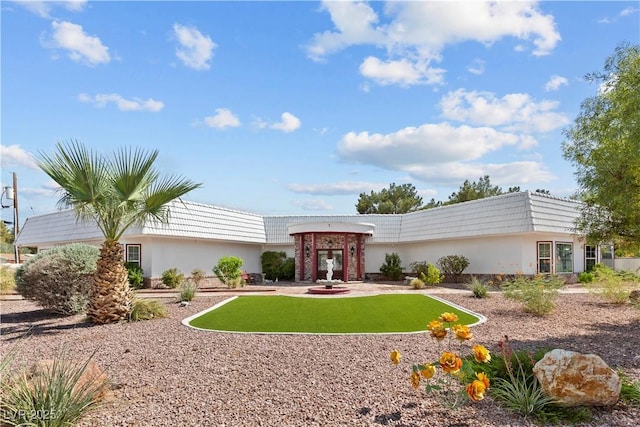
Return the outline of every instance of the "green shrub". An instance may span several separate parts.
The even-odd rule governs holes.
[[[468,267],[470,262],[466,257],[459,255],[447,255],[449,256],[444,256],[438,259],[437,263],[439,266],[447,281],[455,283],[458,283],[463,272]]]
[[[517,301],[524,305],[525,310],[536,315],[541,316],[549,314],[554,308],[559,289],[564,285],[564,280],[556,276],[542,276],[540,275],[533,278],[527,278],[523,276],[519,276],[514,279],[503,284],[504,296],[509,299]]]
[[[192,301],[195,296],[197,290],[197,286],[192,280],[189,280],[185,281],[181,288],[180,293],[180,301]]]
[[[175,288],[181,285],[184,279],[184,275],[176,268],[172,268],[165,270],[162,274],[162,283],[170,288]]]
[[[205,274],[203,270],[199,269],[194,269],[191,273],[191,279],[197,288],[204,279],[205,278]]]
[[[16,273],[16,287],[19,293],[24,297],[35,302],[42,307],[64,315],[76,314],[84,311],[89,301],[89,295],[99,255],[99,249],[93,246],[75,243],[68,245],[51,248],[32,257],[19,268]]]
[[[380,271],[386,279],[397,280],[401,278],[403,274],[400,257],[397,253],[386,253],[385,256],[385,260],[384,264],[380,267]]]
[[[422,279],[418,278],[412,278],[410,282],[410,286],[414,289],[422,289],[425,287],[425,283]]]
[[[425,276],[428,272],[428,267],[429,263],[426,261],[420,261],[418,262],[414,262],[410,264],[411,272],[412,276],[420,277],[421,274],[425,274]]]
[[[603,299],[608,302],[616,304],[623,304],[628,301],[631,290],[627,282],[624,281],[622,276],[610,268],[602,264],[596,264],[593,269],[594,281],[584,285],[589,292]]]
[[[430,285],[434,285],[439,284],[442,280],[442,276],[439,269],[432,264],[433,263],[428,263],[426,267],[426,272],[420,273],[420,278],[425,284]]]
[[[167,316],[167,309],[165,304],[157,300],[136,298],[133,303],[133,308],[130,315],[130,321],[150,320],[156,318],[163,318]]]
[[[0,294],[7,294],[13,292],[15,289],[15,271],[13,268],[6,266],[0,266]]]
[[[581,272],[578,276],[578,282],[581,283],[592,283],[594,280],[595,275],[591,272]]]
[[[284,263],[286,259],[286,252],[282,251],[264,251],[261,256],[261,263],[262,271],[265,275],[265,279],[270,280],[275,280],[283,277],[282,272]]]
[[[244,262],[241,258],[233,256],[228,256],[220,258],[217,265],[213,269],[214,273],[222,283],[227,285],[229,287],[233,287],[242,286],[242,272],[240,268]]]
[[[282,265],[280,278],[283,280],[288,281],[293,281],[295,278],[295,262],[294,258],[287,258],[283,263]]]
[[[474,297],[479,298],[484,298],[488,296],[489,286],[484,282],[480,280],[475,277],[472,277],[471,282],[466,286],[472,293]]]
[[[124,263],[127,270],[130,287],[133,289],[141,289],[143,286],[143,269],[136,264],[130,263]]]
[[[96,351],[85,360],[78,362],[71,361],[68,351],[56,355],[51,366],[35,375],[28,375],[26,369],[22,368],[19,374],[10,378],[3,375],[0,379],[0,383],[2,399],[0,403],[0,418],[2,425],[26,426],[67,426],[76,425],[79,420],[90,411],[98,407],[104,395],[106,385],[101,378],[95,377],[88,380],[80,381]],[[3,356],[2,365],[7,366],[12,362]]]

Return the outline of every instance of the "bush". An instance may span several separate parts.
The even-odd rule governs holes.
[[[469,265],[469,261],[466,257],[458,255],[447,255],[449,256],[444,256],[438,259],[437,263],[440,267],[442,272],[444,275],[446,280],[454,283],[458,283],[463,272]]]
[[[283,280],[288,281],[293,281],[295,278],[295,262],[294,258],[287,258],[282,265],[280,278]]]
[[[380,271],[384,277],[393,280],[397,280],[401,278],[403,274],[400,257],[397,253],[388,254],[388,252],[385,256],[385,260],[384,264],[380,267]]]
[[[420,272],[420,278],[425,284],[430,285],[434,285],[439,284],[442,280],[442,275],[440,274],[440,270],[431,263],[428,263],[426,267],[426,272]]]
[[[488,296],[489,286],[485,283],[475,277],[472,277],[471,282],[466,286],[472,293],[474,297],[479,298],[484,298]]]
[[[261,256],[261,263],[262,271],[265,275],[265,279],[270,280],[275,280],[278,278],[282,278],[283,265],[286,259],[286,253],[283,251],[265,251]]]
[[[243,285],[242,277],[242,272],[240,268],[244,262],[241,258],[233,256],[228,256],[220,258],[217,265],[213,269],[214,273],[222,283],[227,285],[229,287],[235,287]]]
[[[589,292],[603,299],[608,302],[616,304],[623,304],[627,302],[631,291],[627,283],[623,278],[624,276],[616,272],[612,269],[602,264],[596,264],[592,271],[594,278],[593,282],[585,285]]]
[[[2,399],[0,403],[0,425],[28,426],[67,426],[76,425],[79,420],[90,411],[97,408],[105,393],[106,385],[102,378],[85,376],[88,380],[81,380],[91,361],[95,352],[84,361],[73,361],[68,358],[67,352],[56,355],[51,366],[36,375],[30,377],[23,367],[20,374],[10,379],[5,376],[0,377],[0,384]],[[12,361],[4,355],[1,365],[6,368]]]
[[[564,285],[564,280],[556,276],[543,276],[539,275],[533,278],[527,278],[523,276],[519,276],[512,280],[504,283],[503,288],[505,297],[522,303],[527,311],[539,316],[543,316],[548,314],[555,308],[555,300],[558,294],[558,290]]]
[[[166,270],[162,273],[162,283],[170,288],[175,288],[181,285],[184,279],[184,275],[179,271],[175,268],[171,268]]]
[[[18,292],[27,299],[32,300],[42,307],[64,315],[76,314],[84,311],[88,305],[90,292],[99,254],[99,249],[89,245],[77,243],[63,246],[55,247],[32,257],[19,268],[16,273],[16,285]]]
[[[0,294],[7,294],[13,292],[15,289],[15,271],[13,268],[6,266],[0,266]]]
[[[413,276],[420,277],[421,274],[425,274],[425,276],[428,272],[429,265],[430,264],[425,261],[421,261],[417,262],[414,262],[410,264],[411,272]]]
[[[196,288],[199,287],[200,283],[204,280],[205,276],[205,274],[203,270],[199,269],[194,269],[191,273],[191,279],[194,284],[195,284]]]
[[[143,269],[136,264],[130,263],[124,263],[127,270],[130,287],[133,289],[141,289],[143,286]]]
[[[581,272],[578,276],[578,282],[581,283],[592,283],[594,280],[594,274],[591,272]]]
[[[197,286],[192,280],[188,280],[182,285],[180,293],[180,301],[192,301],[195,296],[195,294],[197,290]]]
[[[411,278],[410,285],[411,285],[413,289],[423,289],[425,286],[425,282],[422,280],[418,278],[413,278],[412,280]]]
[[[156,318],[163,318],[167,316],[167,308],[163,303],[157,300],[136,298],[133,303],[133,308],[130,315],[130,321],[150,320]]]

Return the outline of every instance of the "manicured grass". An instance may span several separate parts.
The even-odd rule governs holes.
[[[443,312],[453,312],[458,315],[460,324],[470,324],[478,322],[479,318],[464,312],[459,309],[422,294],[394,294],[360,297],[332,298],[305,298],[285,296],[241,296],[190,321],[190,325],[198,328],[225,331],[250,332],[290,332],[313,333],[380,333],[425,331],[428,322],[436,318]]]

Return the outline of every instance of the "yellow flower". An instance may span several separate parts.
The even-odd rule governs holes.
[[[434,329],[441,329],[443,328],[443,324],[439,321],[437,320],[433,320],[427,325],[427,329],[431,331]]]
[[[417,372],[413,372],[411,376],[411,384],[414,389],[416,389],[419,387],[420,383],[420,374]]]
[[[444,322],[455,322],[458,320],[458,316],[456,314],[447,312],[445,312],[440,315],[439,319]]]
[[[479,372],[480,373],[476,373],[476,376],[479,381],[483,382],[483,383],[487,389],[490,387],[490,381],[488,377],[487,377],[485,373]]]
[[[489,352],[484,346],[477,344],[472,347],[475,360],[480,363],[487,363],[491,360],[491,356]]]
[[[471,400],[475,401],[479,401],[483,399],[485,394],[486,388],[485,383],[480,380],[475,380],[466,386],[466,391]]]
[[[435,374],[436,370],[435,366],[434,366],[430,364],[426,364],[425,363],[423,371],[422,369],[420,373],[421,374],[423,378],[428,379],[432,378]]]
[[[441,356],[440,360],[440,364],[444,372],[451,374],[455,374],[461,369],[463,362],[455,353],[451,352],[444,352]]]
[[[457,339],[462,341],[469,340],[473,338],[473,336],[469,327],[465,325],[455,325],[451,328],[455,334]]]
[[[401,357],[400,351],[396,349],[391,352],[390,357],[393,364],[397,366],[400,361]]]
[[[435,328],[431,330],[431,336],[439,341],[443,340],[446,336],[447,335],[447,331],[445,328],[441,327],[439,328]]]

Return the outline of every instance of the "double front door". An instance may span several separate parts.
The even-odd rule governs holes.
[[[327,263],[327,259],[332,258],[333,260],[333,274],[332,278],[335,280],[344,280],[343,275],[343,251],[334,249],[332,250],[327,250],[321,249],[317,251],[317,279],[326,279],[328,270]]]

